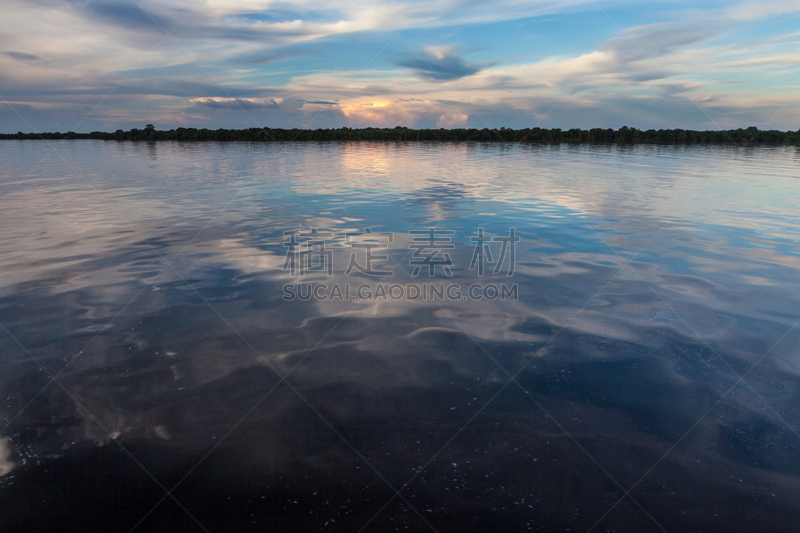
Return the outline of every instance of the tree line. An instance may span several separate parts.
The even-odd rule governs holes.
[[[127,131],[79,133],[71,132],[0,134],[0,140],[71,139],[92,139],[126,141],[211,141],[222,142],[239,141],[254,142],[295,141],[423,141],[458,142],[462,141],[499,142],[618,144],[733,144],[740,145],[757,144],[800,145],[800,131],[760,130],[754,127],[731,130],[703,131],[676,129],[642,130],[626,127],[615,129],[547,129],[539,128],[513,129],[412,129],[404,127],[385,128],[291,129],[272,128],[220,129],[179,128],[168,130],[158,130],[149,124],[143,129],[132,129]]]

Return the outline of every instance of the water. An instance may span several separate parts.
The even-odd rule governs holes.
[[[0,520],[4,531],[380,531],[400,529],[441,531],[771,531],[795,529],[800,518],[800,343],[800,215],[800,151],[794,148],[520,146],[495,144],[202,144],[4,141],[0,146],[0,416]],[[470,271],[480,227],[486,237],[519,237],[501,258],[502,241],[486,241],[494,262]],[[371,269],[394,274],[378,278],[349,268],[351,253],[363,268],[367,250],[357,244],[374,243]],[[435,228],[437,253],[410,231]],[[441,287],[445,295],[412,298],[415,290]],[[302,248],[313,228],[320,245]]]

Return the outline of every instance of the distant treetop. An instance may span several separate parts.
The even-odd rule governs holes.
[[[364,141],[495,142],[621,144],[721,144],[744,145],[755,144],[800,145],[800,131],[759,130],[756,126],[743,129],[711,131],[699,131],[678,129],[642,130],[625,126],[616,130],[596,128],[587,130],[575,129],[568,130],[535,128],[517,129],[411,129],[400,126],[389,128],[287,129],[274,128],[226,129],[208,129],[180,128],[168,130],[156,130],[152,124],[147,124],[144,129],[118,130],[112,133],[106,132],[77,133],[73,132],[0,134],[0,140],[71,139],[95,139],[115,141],[208,141],[225,142],[236,141],[251,142]]]

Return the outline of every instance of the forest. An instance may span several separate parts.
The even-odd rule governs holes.
[[[400,126],[393,128],[283,129],[278,128],[212,129],[179,128],[167,130],[158,130],[149,123],[145,128],[126,131],[81,133],[69,132],[0,134],[0,140],[75,139],[94,139],[120,141],[203,141],[228,142],[234,141],[255,142],[352,141],[499,142],[601,144],[716,144],[747,145],[753,144],[800,145],[800,131],[760,130],[754,127],[726,130],[698,131],[678,129],[641,130],[636,128],[622,127],[618,129],[547,129],[539,128],[513,129],[413,129]]]

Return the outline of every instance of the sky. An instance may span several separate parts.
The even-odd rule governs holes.
[[[800,0],[719,1],[597,0],[391,0],[338,2],[311,0],[285,2],[266,0],[0,0],[0,131],[111,131],[153,124],[158,128],[331,128],[336,127],[507,128],[657,128],[720,129],[756,126],[763,129],[798,130],[800,121]]]

